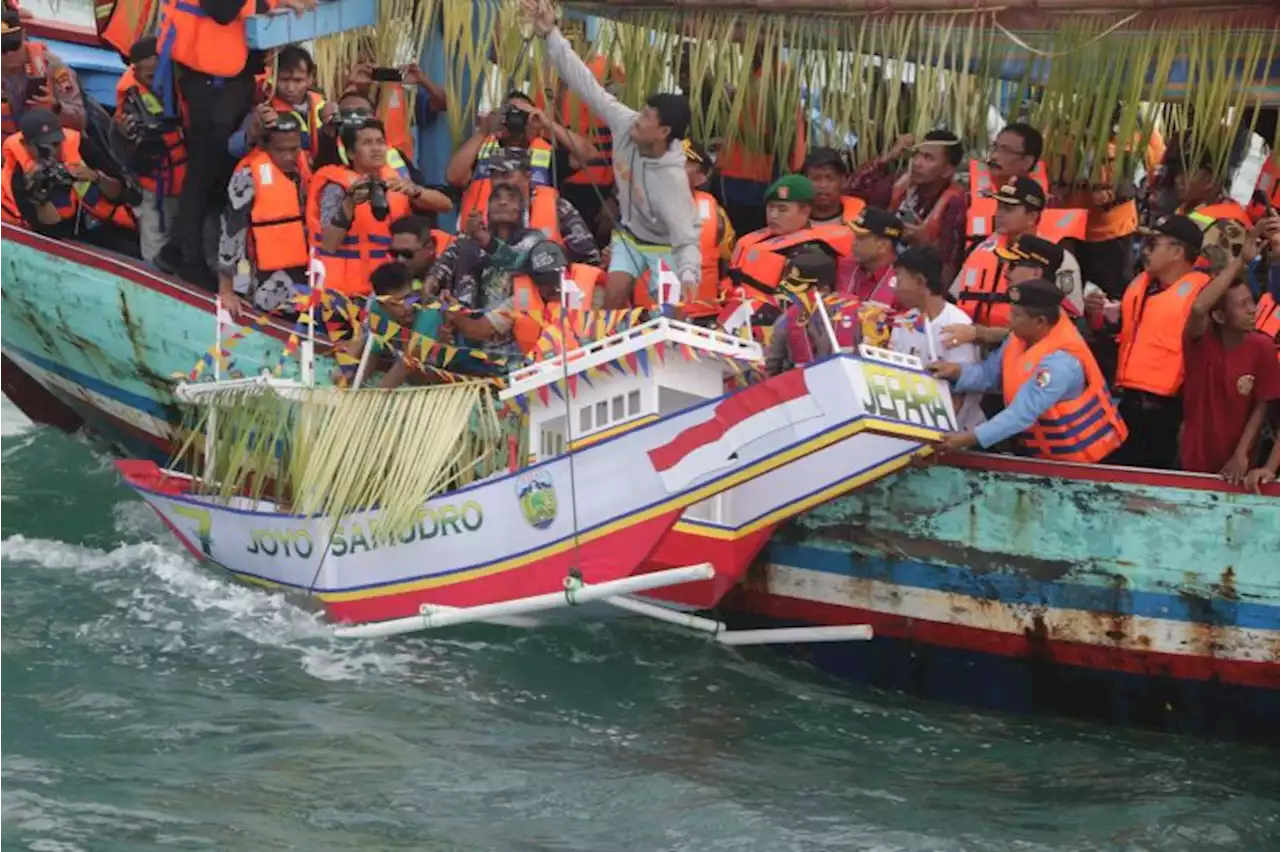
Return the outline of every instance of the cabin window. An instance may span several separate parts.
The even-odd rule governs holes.
[[[634,390],[627,395],[627,410],[628,416],[636,416],[640,411],[640,391]]]
[[[602,401],[596,404],[595,412],[596,428],[602,428],[609,424],[609,407],[607,402]]]
[[[591,406],[585,406],[580,409],[580,431],[585,432],[590,431],[592,427],[592,411]]]
[[[543,430],[541,434],[540,449],[541,447],[540,458],[547,459],[563,454],[564,450],[564,438],[560,433],[550,430]]]
[[[622,420],[626,417],[625,408],[625,401],[623,396],[620,395],[613,398],[612,403],[612,418],[614,422],[618,422]]]

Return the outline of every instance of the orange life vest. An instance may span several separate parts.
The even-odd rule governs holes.
[[[776,306],[776,290],[786,264],[786,259],[791,250],[807,243],[822,243],[840,258],[850,256],[853,250],[854,234],[848,226],[841,224],[814,225],[786,235],[774,235],[766,227],[741,237],[735,247],[730,266],[730,279],[735,285],[746,287],[747,295]]]
[[[445,231],[438,229],[432,228],[431,235],[435,250],[437,256],[441,255],[447,248],[454,238],[454,236]]]
[[[402,83],[384,82],[378,84],[376,116],[384,124],[387,147],[399,149],[410,159],[414,158],[415,141],[409,95]]]
[[[998,203],[994,195],[999,188],[993,185],[987,165],[976,159],[970,164],[970,194],[967,223],[967,235],[972,239],[985,238],[994,232]],[[1084,210],[1074,209],[1052,209],[1059,217],[1053,230],[1056,236],[1040,235],[1055,241],[1065,238],[1084,239],[1086,235],[1088,218]],[[1049,193],[1048,180],[1043,162],[1038,161],[1030,176],[1041,186],[1047,197]],[[1051,210],[1047,208],[1041,215],[1042,227]]]
[[[1138,225],[1138,210],[1136,201],[1131,199],[1105,207],[1095,206],[1092,197],[1092,189],[1086,188],[1071,194],[1065,205],[1087,211],[1087,223],[1082,239],[1087,242],[1094,243],[1130,236],[1136,232]],[[1154,129],[1147,142],[1144,159],[1148,173],[1154,172],[1163,158],[1165,147],[1163,139]],[[1098,185],[1109,186],[1113,184],[1118,149],[1114,136],[1107,144],[1107,160],[1100,168],[1097,181]],[[1142,143],[1142,131],[1135,130],[1125,150],[1131,152]],[[1070,171],[1067,158],[1063,158],[1064,174]]]
[[[963,197],[964,192],[963,188],[953,181],[943,191],[935,202],[922,223],[927,242],[931,244],[936,242],[940,238],[941,217],[944,210],[954,197]],[[898,216],[910,186],[909,177],[905,174],[894,183],[891,195],[889,211]]]
[[[532,185],[531,190],[532,195],[527,212],[527,227],[543,231],[547,239],[563,246],[563,240],[559,225],[557,205],[559,198],[558,191],[551,187]],[[485,179],[482,192],[475,197],[473,205],[465,209],[458,222],[463,224],[472,212],[477,212],[487,220],[489,198],[492,192],[491,180]]]
[[[25,74],[29,80],[43,78],[47,92],[53,94],[55,90],[53,81],[46,55],[46,45],[28,40],[24,40],[24,45],[27,51]],[[25,103],[14,105],[10,103],[7,94],[3,94],[0,104],[0,119],[4,139],[18,132],[17,117],[26,107]]]
[[[36,162],[25,146],[21,134],[14,134],[5,138],[1,147],[3,164],[0,174],[0,206],[4,222],[19,225],[36,224],[25,222],[11,188],[15,171],[29,172],[35,168]],[[75,217],[81,203],[78,187],[58,191],[49,197],[64,222]],[[61,161],[66,165],[83,164],[79,149],[80,134],[72,130],[63,130],[64,138],[61,147]]]
[[[307,193],[306,225],[317,256],[325,266],[325,287],[349,296],[364,296],[371,292],[370,275],[376,267],[386,262],[391,241],[390,226],[392,222],[411,213],[410,199],[403,193],[388,191],[389,215],[380,221],[374,217],[368,203],[356,205],[352,225],[336,251],[323,249],[323,226],[320,213],[320,196],[325,185],[336,183],[346,189],[361,178],[360,174],[344,166],[330,165],[321,169],[312,177]],[[389,181],[398,176],[394,168],[385,164],[379,173],[380,180]]]
[[[218,24],[203,11],[197,0],[162,0],[158,38],[161,54],[167,54],[171,60],[195,71],[218,77],[235,77],[244,70],[249,52],[245,32],[245,19],[256,14],[257,0],[245,0],[236,19],[227,25]],[[274,0],[267,0],[268,8],[274,8]]]
[[[1038,363],[1047,355],[1061,351],[1075,357],[1085,369],[1085,390],[1074,399],[1059,401],[1042,413],[1035,422],[1022,436],[1023,444],[1041,458],[1062,461],[1093,463],[1101,461],[1122,444],[1128,435],[1127,428],[1114,406],[1104,377],[1087,345],[1068,317],[1064,313],[1045,338],[1030,347],[1015,335],[1011,335],[1004,347],[1002,358],[1002,380],[1005,405],[1009,406],[1020,389],[1028,382],[1036,379]]]
[[[1216,203],[1196,207],[1191,213],[1214,222],[1221,219],[1235,220],[1247,230],[1254,226],[1254,220],[1249,216],[1244,207],[1232,199],[1228,198]]]
[[[1116,381],[1118,387],[1149,392],[1155,395],[1173,397],[1180,391],[1184,377],[1183,335],[1195,298],[1210,281],[1208,274],[1193,270],[1170,286],[1151,296],[1146,295],[1151,280],[1147,273],[1140,274],[1130,283],[1121,300],[1122,325],[1119,337],[1119,353]]]
[[[841,196],[841,205],[840,222],[847,225],[851,223],[857,219],[862,210],[866,208],[867,204],[863,199],[852,196]]]
[[[700,222],[700,233],[699,244],[701,259],[701,277],[695,298],[699,301],[714,302],[719,299],[722,280],[720,273],[720,250],[719,227],[721,213],[718,202],[712,194],[701,190],[694,190],[693,195]],[[646,270],[634,283],[632,306],[640,308],[654,308],[656,304],[649,290],[650,273]],[[700,316],[720,313],[718,307],[689,307],[685,313],[690,316]]]
[[[561,304],[546,305],[529,275],[514,276],[512,302],[515,313],[513,325],[513,335],[522,353],[529,355],[536,352],[545,327],[550,324],[559,336],[561,321]],[[582,291],[582,308],[571,310],[570,315],[580,310],[590,310],[593,302],[595,288],[605,273],[599,268],[583,264],[571,264],[568,271],[570,277]],[[558,341],[556,352],[567,351],[578,347],[579,343],[571,328],[572,324],[566,316],[563,330],[566,338]]]
[[[64,221],[70,220],[82,209],[99,220],[132,230],[137,230],[137,221],[131,209],[126,203],[109,201],[94,184],[78,182],[68,189],[61,190],[50,198]],[[10,188],[14,170],[19,168],[25,172],[35,169],[36,162],[28,153],[20,134],[14,134],[5,140],[3,146],[3,204],[3,220],[18,224],[24,224],[21,213]],[[80,132],[63,128],[64,139],[60,149],[63,165],[84,165],[80,152]]]
[[[95,26],[101,41],[116,49],[127,63],[130,51],[135,43],[145,36],[152,26],[157,0],[94,0]]]
[[[976,324],[992,327],[1008,327],[1011,307],[1006,296],[1008,284],[1006,279],[1007,265],[996,253],[996,249],[1007,244],[1007,236],[997,235],[987,239],[974,248],[966,258],[958,276],[960,285],[956,298],[956,304],[971,317]]]
[[[1277,345],[1277,355],[1280,359],[1280,305],[1270,292],[1265,292],[1258,301],[1255,325],[1256,329],[1269,337]]]
[[[292,114],[301,125],[302,148],[314,157],[319,154],[320,130],[323,123],[320,115],[326,104],[325,96],[315,91],[308,91],[306,105],[291,105],[278,96],[271,97],[270,106],[278,114]],[[389,148],[396,148],[388,139]]]
[[[167,149],[165,161],[160,167],[163,179],[163,195],[174,198],[180,194],[186,176],[187,153],[182,129],[178,128],[162,134]],[[116,90],[117,100],[116,113],[117,119],[121,116],[126,95],[130,89],[137,88],[143,97],[144,102],[150,102],[149,111],[158,116],[162,114],[163,108],[157,96],[137,81],[133,66],[129,66],[117,82]],[[161,190],[155,174],[138,175],[139,184],[152,193],[159,194]]]
[[[559,123],[589,140],[599,154],[564,180],[565,184],[608,186],[614,184],[612,132],[607,122],[596,117],[568,87],[562,87],[557,111]],[[601,87],[610,79],[625,80],[625,74],[621,67],[609,62],[604,56],[597,55],[588,62],[587,66]],[[540,109],[546,110],[546,96],[540,92],[535,99]]]
[[[1255,186],[1255,195],[1260,191],[1273,209],[1280,210],[1280,150],[1273,150],[1271,154],[1264,162],[1258,176]],[[1246,209],[1246,214],[1256,223],[1266,216],[1266,205],[1257,200],[1251,199],[1251,203]]]
[[[739,138],[721,152],[717,158],[716,165],[722,177],[764,184],[768,184],[774,180],[775,168],[775,155],[749,150],[743,139],[747,127],[761,125],[760,106],[769,95],[761,89],[762,69],[756,69],[753,73],[753,88],[744,96],[748,99],[741,112]],[[807,149],[807,122],[802,105],[797,108],[796,124],[797,131],[789,162],[790,171],[800,171]]]
[[[1065,239],[1084,239],[1086,232],[1088,216],[1085,210],[1076,208],[1048,208],[1042,211],[1036,232],[1037,236],[1058,243]]]
[[[545,139],[536,138],[529,147],[531,184],[549,186],[553,184],[551,171],[555,152]],[[482,197],[487,201],[492,185],[490,177],[474,177],[464,192],[460,206],[458,219],[459,223],[465,223],[472,209],[476,209]],[[503,149],[492,134],[483,143],[477,156],[477,170],[482,161]]]
[[[248,167],[255,186],[254,199],[250,214],[248,248],[255,270],[260,273],[300,267],[305,268],[309,265],[309,245],[303,207],[299,199],[298,182],[278,168],[266,151],[259,149],[253,151],[241,160],[237,168]],[[305,191],[307,177],[304,170],[299,179]],[[329,283],[326,265],[326,286],[333,286]],[[305,158],[300,158],[300,163],[305,164]]]

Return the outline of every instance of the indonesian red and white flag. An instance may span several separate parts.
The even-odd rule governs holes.
[[[668,493],[681,491],[701,477],[736,464],[736,451],[752,442],[797,423],[822,416],[821,407],[807,388],[804,371],[792,370],[731,396],[715,406],[709,419],[685,429],[670,442],[647,452]]]
[[[561,302],[564,309],[577,310],[583,307],[585,293],[571,276],[567,269],[562,273],[561,292]]]
[[[718,324],[727,332],[731,334],[749,323],[754,312],[754,307],[749,299],[740,295],[726,302],[723,309],[717,318]]]
[[[668,265],[665,260],[660,258],[659,262],[658,289],[658,300],[660,304],[675,304],[681,301],[682,286],[678,277]]]

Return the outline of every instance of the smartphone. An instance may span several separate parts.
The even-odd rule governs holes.
[[[374,82],[403,82],[403,73],[399,68],[391,67],[383,67],[374,67],[371,71],[371,77]]]
[[[52,89],[45,91],[48,85],[47,79],[43,76],[37,77],[29,77],[27,83],[24,98],[24,102],[28,103],[44,95],[53,95]]]

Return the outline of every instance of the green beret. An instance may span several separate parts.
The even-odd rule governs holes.
[[[807,204],[812,203],[815,192],[812,182],[805,175],[791,174],[780,178],[768,188],[765,198],[766,203],[772,201],[788,201]]]

